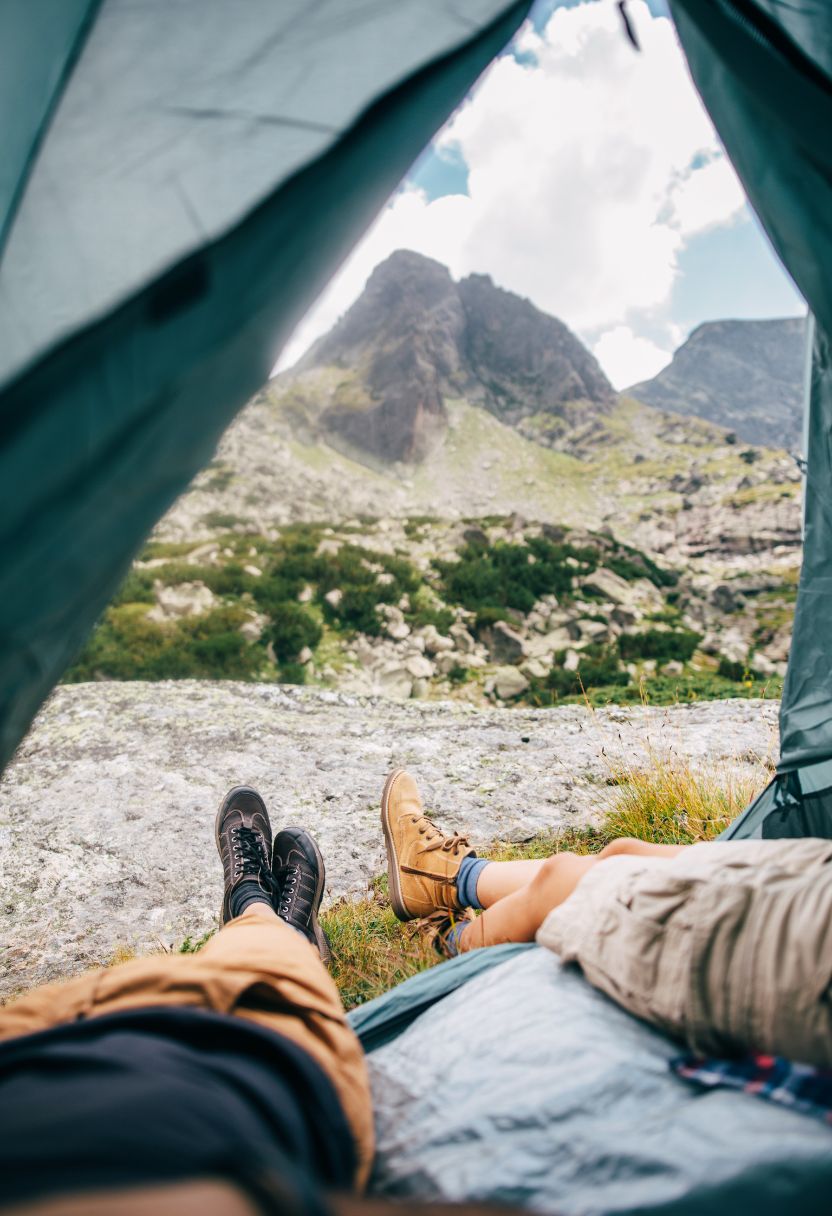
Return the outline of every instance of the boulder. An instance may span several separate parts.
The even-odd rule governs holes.
[[[210,611],[217,604],[217,599],[208,587],[202,581],[180,583],[169,587],[157,581],[153,586],[158,602],[147,612],[147,619],[161,623],[178,618],[203,614]]]
[[[325,594],[324,598],[327,603],[334,608],[337,608],[343,598],[343,591],[339,588],[334,588]]]
[[[435,666],[425,655],[415,654],[408,658],[404,665],[405,671],[416,680],[423,680],[430,679],[435,673]]]
[[[254,643],[258,641],[261,637],[264,629],[268,623],[268,617],[260,614],[253,614],[240,628],[240,632],[247,642]]]
[[[581,581],[583,589],[598,595],[615,604],[629,604],[635,598],[631,584],[623,578],[605,567],[600,567]]]
[[[545,678],[548,673],[550,668],[550,664],[544,662],[542,658],[531,658],[522,664],[520,669],[523,674],[530,679],[534,678],[539,679]]]
[[[401,665],[393,661],[374,673],[376,683],[383,694],[397,700],[406,700],[411,697],[413,685],[413,679]]]
[[[467,653],[473,651],[476,645],[475,640],[468,630],[461,623],[457,622],[449,628],[449,634],[455,645],[457,650]]]
[[[517,667],[505,666],[497,669],[494,676],[494,690],[497,696],[503,700],[511,699],[522,694],[529,686],[529,681]]]
[[[580,661],[580,657],[576,650],[571,649],[566,652],[563,662],[563,666],[564,670],[573,672],[578,670]]]
[[[530,658],[543,658],[557,651],[566,649],[573,639],[572,635],[566,627],[561,627],[544,635],[534,637],[527,642],[527,653]]]
[[[453,638],[444,636],[440,634],[434,625],[430,624],[423,627],[420,633],[421,638],[423,641],[425,651],[429,654],[436,654],[442,652],[452,651],[455,647]]]
[[[517,663],[527,656],[526,644],[522,636],[513,629],[505,621],[497,621],[489,632],[490,636],[489,650],[492,660],[499,663]]]

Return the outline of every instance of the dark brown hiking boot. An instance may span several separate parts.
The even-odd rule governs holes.
[[[407,920],[429,916],[436,911],[461,912],[455,881],[464,856],[476,855],[466,838],[458,835],[446,836],[426,817],[415,781],[405,770],[396,770],[388,778],[382,794],[381,817],[387,853],[389,890],[392,905],[397,918]]]
[[[272,871],[278,894],[275,910],[280,918],[299,931],[316,947],[323,962],[327,963],[331,957],[329,943],[318,919],[318,914],[325,887],[325,867],[322,855],[316,841],[306,830],[299,827],[286,827],[280,831],[275,839],[272,861]]]
[[[220,918],[222,926],[239,913],[240,909],[235,909],[235,895],[242,897],[241,886],[249,883],[253,894],[259,886],[264,897],[274,908],[276,892],[270,864],[272,833],[268,814],[264,801],[252,787],[238,786],[231,789],[222,800],[217,814],[215,829],[216,841],[223,867],[225,889]]]

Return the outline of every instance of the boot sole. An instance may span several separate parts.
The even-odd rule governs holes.
[[[401,890],[398,861],[389,821],[389,795],[395,780],[407,770],[397,768],[388,776],[383,789],[381,800],[381,822],[385,843],[387,859],[388,887],[391,903],[396,917],[403,921],[413,920],[413,916],[405,904]]]
[[[221,799],[215,818],[215,841],[218,853],[222,862],[222,852],[220,840],[220,828],[224,814],[232,800],[241,793],[248,793],[253,794],[261,801],[268,820],[268,811],[260,795],[253,787],[244,784],[233,787]],[[219,919],[221,928],[227,923],[225,900],[223,900]]]
[[[332,952],[328,939],[318,919],[318,912],[325,888],[326,871],[323,857],[315,839],[307,830],[295,825],[287,825],[280,830],[290,831],[295,834],[314,857],[318,877],[317,880],[310,925],[321,960],[327,965],[331,960]]]

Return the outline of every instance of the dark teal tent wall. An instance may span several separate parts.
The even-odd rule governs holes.
[[[13,369],[0,388],[0,763],[5,763],[43,700],[114,591],[143,537],[211,454],[224,427],[266,378],[281,344],[434,132],[523,20],[529,1],[473,0],[451,5],[435,0],[405,0],[393,7],[358,2],[229,4],[179,0],[162,7],[107,0],[98,6],[83,50],[73,47],[74,72],[57,105],[41,97],[40,112],[72,147],[71,155],[52,155],[49,130],[39,133],[35,171],[27,177],[0,266],[1,366]],[[103,173],[121,205],[97,234],[76,231],[58,215],[39,229],[32,210],[54,211],[43,167],[50,155],[76,183],[88,213],[100,214],[101,196],[82,175]],[[211,156],[210,131],[228,121],[259,150],[257,183],[239,182],[258,197],[236,215],[233,173],[213,182],[212,197],[193,196],[194,184],[213,179],[196,155]],[[18,55],[50,57],[32,75],[54,87],[62,69],[61,50],[32,36],[50,6],[34,0],[10,8],[0,49],[0,79]],[[146,71],[160,73],[150,90],[161,104],[123,102],[144,144],[138,152],[124,134],[130,157],[121,174],[101,154],[118,155],[120,132],[105,129],[116,107],[120,74],[147,93]],[[145,262],[131,242],[150,209],[183,195],[170,217],[171,231],[185,234],[166,263],[155,244],[165,214],[153,214],[146,236],[158,264],[138,283]],[[108,38],[138,20],[126,40],[158,39],[158,61],[107,60]],[[84,264],[72,239],[88,242],[89,283],[101,291],[85,305],[86,283],[44,256],[38,239]],[[141,197],[144,175],[180,140],[185,188],[168,174]],[[181,69],[173,43],[157,27],[163,16],[208,55]],[[340,82],[358,112],[333,126],[328,95]],[[260,23],[254,48],[239,47],[241,14]],[[113,84],[111,99],[84,85],[88,65]],[[145,125],[157,119],[176,125],[147,148]],[[121,180],[129,178],[142,203],[125,215]],[[286,114],[298,92],[306,97],[308,114]],[[57,181],[72,217],[73,181]],[[126,274],[121,298],[113,279],[113,258]],[[227,97],[245,96],[244,113],[228,112]],[[198,103],[185,107],[189,85],[198,74]],[[222,91],[223,105],[209,106],[211,88]],[[226,146],[232,164],[239,150],[236,139]],[[273,81],[282,109],[269,97]],[[63,47],[73,41],[69,20]],[[310,94],[310,72],[320,91]]]
[[[795,0],[787,6],[775,0],[671,0],[672,10],[693,77],[753,205],[781,259],[806,298],[815,318],[809,402],[804,554],[791,654],[781,709],[781,770],[787,770],[832,758],[832,418],[832,370],[828,335],[832,333],[832,10],[826,0]]]

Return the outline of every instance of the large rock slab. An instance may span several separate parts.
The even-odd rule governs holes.
[[[363,891],[384,866],[377,805],[384,776],[396,764],[412,768],[444,827],[468,832],[474,842],[523,837],[597,820],[615,794],[611,779],[625,767],[649,765],[655,757],[672,755],[712,771],[722,765],[736,772],[759,770],[760,758],[776,753],[776,703],[738,700],[659,709],[480,710],[461,703],[408,703],[272,685],[197,682],[141,683],[76,685],[59,688],[48,702],[0,783],[0,964],[0,996],[110,960],[121,949],[176,949],[188,935],[194,940],[215,926],[221,898],[221,873],[214,845],[214,811],[229,785],[252,782],[266,797],[274,822],[304,823],[317,835],[326,859],[328,899]]]

